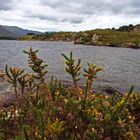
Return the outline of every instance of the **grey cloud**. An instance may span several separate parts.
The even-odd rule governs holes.
[[[90,29],[98,27],[113,27],[125,24],[130,24],[130,23],[134,24],[139,23],[140,15],[140,0],[68,0],[22,0],[24,1],[16,0],[0,0],[0,22],[8,24],[7,20],[5,20],[5,18],[14,20],[9,23],[10,24],[14,23],[18,23],[21,25],[29,25],[29,27],[39,28],[43,31],[45,27],[47,29],[68,30],[79,30]],[[22,19],[26,21],[22,22]],[[12,12],[12,16],[10,15]],[[21,22],[19,21],[17,20],[21,20]]]
[[[129,13],[133,15],[139,15],[140,13],[140,0],[135,0],[131,1],[131,6],[130,10],[128,10]]]
[[[82,23],[84,21],[84,17],[85,16],[76,14],[70,13],[57,13],[56,15],[55,11],[56,12],[55,10],[54,14],[50,13],[52,14],[45,13],[47,14],[41,13],[34,12],[36,13],[32,12],[30,12],[27,10],[24,16],[25,16],[32,19],[36,18],[41,20],[45,20],[50,22],[61,23],[65,23],[78,24]]]
[[[47,7],[55,10],[54,15],[48,15],[50,16],[43,14],[33,15],[31,16],[35,16],[41,20],[45,20],[58,23],[58,22],[62,22],[62,23],[66,22],[71,24],[74,25],[74,24],[76,25],[84,23],[84,21],[88,20],[92,16],[96,18],[100,16],[104,15],[104,17],[108,17],[109,15],[114,16],[119,16],[123,15],[125,17],[124,15],[129,15],[131,16],[136,15],[140,13],[140,1],[138,0],[72,0],[68,1],[64,0],[40,0],[40,3],[39,1],[40,6]],[[56,11],[57,17],[55,14]],[[59,12],[59,16],[58,14]]]
[[[132,13],[133,15],[133,10],[131,10],[136,8],[140,10],[140,0],[107,0],[72,0],[68,2],[69,1],[63,0],[50,0],[52,1],[45,0],[41,0],[40,3],[40,4],[48,6],[56,9],[60,11],[66,12],[70,12],[75,13],[88,15],[99,14],[105,13],[116,14],[123,14],[121,13],[128,14],[126,13],[130,10]],[[135,12],[134,13],[135,15]]]
[[[62,16],[58,17],[49,16],[41,15],[32,15],[28,17],[37,18],[41,20],[46,20],[52,22],[57,22],[55,23],[59,22],[63,22],[61,23],[66,22],[74,24],[78,24],[82,23],[83,19],[81,18],[75,17],[77,18],[67,17],[60,17]]]
[[[8,10],[12,9],[12,0],[1,0],[0,3],[0,10]]]
[[[73,24],[79,24],[83,22],[83,20],[81,19],[72,19],[70,22]]]
[[[134,0],[132,1],[131,2],[132,6],[135,7],[139,7],[140,9],[140,0]]]
[[[58,7],[63,7],[67,5],[66,1],[64,0],[49,0],[51,1],[47,0],[41,0],[40,3],[42,5],[43,5],[55,8]]]
[[[43,14],[38,14],[28,13],[30,14],[26,15],[26,17],[33,18],[37,18],[41,20],[54,21],[58,20],[56,18],[52,16],[48,16]]]
[[[83,19],[81,18],[62,18],[64,19],[59,19],[58,22],[67,22],[73,24],[79,24],[83,22]]]

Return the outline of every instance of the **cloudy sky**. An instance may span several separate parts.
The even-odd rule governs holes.
[[[116,28],[122,25],[136,24],[140,23],[140,0],[0,0],[0,25],[13,25],[18,26],[24,28],[43,31],[75,31],[91,29],[100,28],[109,28],[116,27]]]

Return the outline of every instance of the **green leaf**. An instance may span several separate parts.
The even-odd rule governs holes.
[[[71,50],[70,55],[70,60],[74,60],[71,58],[73,58],[73,54]]]
[[[6,65],[5,70],[5,72],[8,78],[13,81],[13,79],[9,73],[8,70],[8,65]]]
[[[67,67],[66,70],[70,75],[71,73],[71,72]]]
[[[13,81],[9,80],[6,80],[10,83],[13,84]]]
[[[70,59],[64,54],[60,54],[68,61],[70,61]]]

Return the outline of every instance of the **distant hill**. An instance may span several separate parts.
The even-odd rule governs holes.
[[[11,37],[15,38],[17,35],[14,33],[7,30],[2,26],[0,26],[0,38],[5,37]]]
[[[18,35],[19,36],[28,34],[29,33],[40,34],[42,33],[38,31],[34,31],[20,28],[21,27],[13,26],[3,26],[6,30]]]
[[[21,27],[14,26],[10,26],[0,25],[0,39],[7,38],[16,38],[16,37],[25,35],[29,33],[39,34],[43,33],[42,32],[30,30],[19,28]]]
[[[128,25],[123,25],[125,26],[122,26],[118,29],[113,28],[111,29],[98,29],[85,31],[79,32],[75,35],[74,39],[74,43],[77,44],[82,44],[98,46],[104,46],[119,47],[132,48],[136,49],[140,49],[140,25],[134,25],[136,26],[131,25],[127,26]]]

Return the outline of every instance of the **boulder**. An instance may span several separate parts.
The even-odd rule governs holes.
[[[103,87],[99,87],[101,88],[101,92],[102,92],[108,95],[112,95],[116,93],[121,94],[119,95],[123,94],[114,87],[109,86],[105,86]]]
[[[140,48],[140,44],[129,42],[121,44],[121,47],[129,48],[133,48],[136,49]]]
[[[83,44],[82,38],[81,37],[74,40],[74,44]]]
[[[99,37],[97,34],[93,34],[91,42],[94,43],[96,43],[98,41]]]

